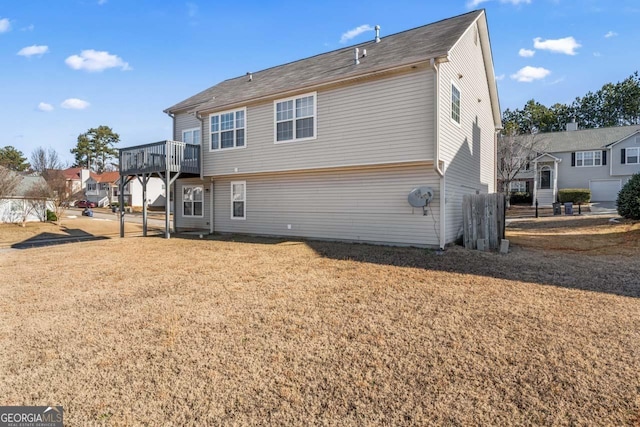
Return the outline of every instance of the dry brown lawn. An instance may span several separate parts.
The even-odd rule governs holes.
[[[617,256],[600,242],[605,252],[566,250],[556,244],[551,251],[539,250],[541,234],[554,243],[572,235],[556,222],[513,228],[509,236],[517,245],[508,257],[453,248],[442,255],[420,249],[240,238],[195,239],[125,238],[0,253],[0,405],[64,405],[67,425],[310,425],[631,425],[640,423],[640,269],[636,224],[611,225],[606,222],[567,224],[628,246]]]

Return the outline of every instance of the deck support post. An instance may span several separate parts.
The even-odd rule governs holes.
[[[142,187],[143,209],[143,237],[147,237],[148,223],[148,213],[147,190],[147,184],[149,180],[150,176],[145,173],[142,173],[142,180],[139,175],[137,178],[140,183],[141,183]]]
[[[167,170],[165,174],[165,189],[166,193],[165,206],[165,238],[168,239],[170,238],[170,211],[171,213],[170,204],[170,193],[171,195],[170,187],[171,183],[170,176],[170,172]],[[175,199],[175,193],[174,196]]]
[[[119,186],[119,193],[118,197],[119,201],[118,213],[120,225],[120,237],[123,238],[124,236],[124,198],[125,176],[120,175]]]

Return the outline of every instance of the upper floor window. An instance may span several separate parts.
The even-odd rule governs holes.
[[[584,151],[582,152],[576,152],[575,159],[575,165],[578,167],[602,166],[602,151]]]
[[[626,160],[622,163],[631,164],[640,164],[640,147],[631,147],[633,148],[628,148],[624,150],[623,155],[623,160]]]
[[[460,124],[461,120],[461,94],[459,89],[452,82],[451,91],[451,119],[456,123]]]
[[[203,217],[203,186],[197,185],[189,186],[185,185],[183,188],[183,217]]]
[[[216,150],[236,148],[241,148],[245,147],[246,131],[246,122],[245,118],[246,114],[246,109],[238,110],[220,113],[210,115],[210,129],[211,141],[210,150]]]
[[[290,99],[275,101],[275,142],[283,142],[307,139],[314,139],[316,136],[316,93],[304,95]]]
[[[87,191],[96,191],[97,187],[97,184],[95,183],[87,183]]]
[[[198,128],[194,128],[190,129],[187,129],[182,132],[182,142],[199,145],[201,142],[201,130]]]

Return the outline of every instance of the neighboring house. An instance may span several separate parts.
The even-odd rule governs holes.
[[[112,203],[117,203],[119,198],[119,191],[120,173],[117,171],[111,171],[98,174],[92,172],[86,183],[85,195],[87,199],[94,202],[100,207],[106,206]],[[162,179],[156,177],[152,177],[147,184],[147,198],[148,205],[156,207],[161,207],[165,206],[164,183]],[[125,204],[131,206],[139,207],[143,205],[143,199],[142,185],[138,179],[132,179],[124,186],[124,196]]]
[[[54,203],[41,195],[47,187],[45,180],[40,176],[28,176],[15,173],[19,180],[17,187],[12,192],[12,194],[4,198],[0,199],[0,223],[42,222],[47,220],[46,209],[54,211]]]
[[[519,191],[523,189],[532,193],[534,205],[537,198],[539,205],[549,205],[557,200],[558,189],[567,188],[583,188],[590,189],[592,194],[591,200],[595,202],[615,201],[621,188],[634,173],[640,173],[640,125],[578,130],[575,123],[569,123],[565,132],[544,133],[536,135],[544,151],[530,161],[531,169],[520,172],[510,187],[512,191]]]
[[[62,171],[62,172],[67,182],[67,188],[69,189],[71,198],[82,198],[84,195],[84,191],[86,187],[86,183],[90,176],[90,170],[81,168],[68,168]]]
[[[226,80],[165,110],[173,118],[174,140],[120,149],[121,174],[159,175],[174,185],[175,201],[174,227],[178,230],[200,229],[210,232],[284,236],[422,246],[441,247],[459,237],[462,227],[462,196],[496,191],[496,131],[502,125],[485,11],[481,10],[338,50]],[[419,186],[430,186],[436,193],[426,209],[412,207],[406,199],[410,191]]]

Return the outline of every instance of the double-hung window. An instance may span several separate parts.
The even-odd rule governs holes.
[[[191,186],[187,185],[183,187],[183,217],[203,217],[203,186],[197,185]]]
[[[87,191],[96,191],[97,189],[97,184],[95,183],[87,183]]]
[[[210,115],[210,132],[211,140],[210,151],[237,148],[242,148],[246,146],[246,108],[241,110],[229,111]]]
[[[243,220],[246,219],[246,181],[231,181],[231,219],[239,219]]]
[[[639,164],[640,162],[640,147],[631,147],[633,148],[628,148],[625,150],[626,156],[626,164]]]
[[[193,128],[191,129],[187,129],[183,130],[182,135],[182,142],[199,145],[201,141],[201,132],[200,128]]]
[[[602,166],[602,151],[584,151],[582,152],[576,152],[575,161],[576,167],[581,167]]]
[[[526,192],[526,181],[511,181],[509,185],[510,187],[510,191],[513,192]]]
[[[452,82],[451,89],[451,118],[455,123],[460,124],[461,122],[461,94],[459,89]]]
[[[275,101],[275,143],[283,142],[314,139],[316,135],[316,93],[302,95],[294,98]]]

